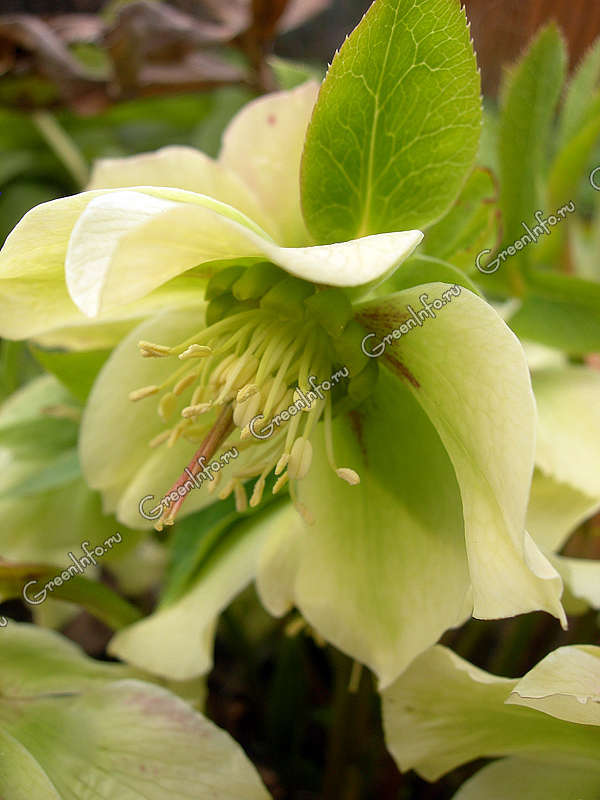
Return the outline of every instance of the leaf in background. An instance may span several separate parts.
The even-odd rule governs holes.
[[[600,351],[600,284],[572,276],[531,270],[528,274],[526,293],[519,310],[506,322],[520,338],[533,341],[562,350],[573,355],[581,355]]]
[[[114,630],[118,630],[132,624],[142,617],[141,612],[104,584],[91,580],[80,574],[72,575],[66,581],[61,578],[67,567],[44,564],[28,564],[12,563],[0,557],[0,598],[2,602],[14,598],[23,598],[24,587],[31,581],[37,582],[25,590],[30,600],[42,602],[48,597],[73,603],[83,608]],[[45,591],[45,586],[57,577],[63,583]],[[75,572],[75,565],[70,560],[71,571]],[[41,592],[44,599],[39,598]]]
[[[200,797],[221,800],[268,800],[269,796],[252,765],[235,741],[170,691],[145,681],[130,679],[132,671],[121,665],[95,662],[71,642],[54,633],[32,626],[12,624],[2,632],[0,698],[0,748],[4,756],[0,778],[0,795],[11,800],[80,800],[91,793],[96,800],[164,800],[165,796],[180,800],[195,800]]]
[[[498,194],[497,187],[491,171],[481,168],[476,168],[469,177],[454,205],[444,217],[427,230],[422,248],[426,254],[449,262],[469,272],[473,272],[477,255],[484,249],[495,250],[499,243],[500,229],[500,216],[497,204]]]
[[[230,496],[226,501],[216,502],[195,514],[181,520],[176,527],[172,542],[171,561],[161,595],[160,606],[162,608],[172,604],[182,596],[214,552],[233,531],[237,523],[255,515],[272,503],[280,500],[271,494],[275,481],[274,477],[270,476],[266,483],[262,502],[259,508],[250,508],[242,513],[236,512],[234,496]]]
[[[594,103],[589,105],[587,118],[558,152],[552,164],[548,184],[549,201],[552,209],[556,208],[575,199],[577,188],[591,160],[594,149],[600,137],[600,97],[597,97]]]
[[[550,25],[539,34],[521,60],[514,68],[503,88],[503,105],[500,127],[499,146],[501,197],[505,243],[511,243],[523,235],[523,222],[529,223],[538,209],[545,210],[542,185],[548,152],[551,126],[564,78],[566,61],[565,45],[557,27]],[[513,269],[519,260],[531,258],[531,248],[526,248],[510,262]]]
[[[37,471],[29,475],[27,479],[7,489],[0,489],[0,500],[24,497],[57,488],[70,483],[81,476],[81,471],[76,448],[64,451],[44,465]]]
[[[56,376],[59,380],[80,403],[85,403],[96,377],[102,366],[108,358],[111,352],[110,350],[98,350],[79,352],[65,352],[46,350],[31,344],[30,349],[37,361],[49,372]]]
[[[464,13],[457,0],[376,0],[334,59],[322,87],[307,135],[302,167],[303,210],[310,232],[321,242],[343,241],[369,234],[424,227],[440,216],[455,199],[477,152],[481,120],[480,81]]]
[[[564,146],[571,139],[578,134],[582,126],[589,120],[590,108],[597,98],[600,81],[600,38],[588,51],[568,84],[564,102],[559,121],[558,143],[559,147]]]
[[[481,297],[481,292],[469,277],[462,270],[450,263],[431,256],[417,254],[404,263],[391,277],[377,288],[377,296],[384,296],[388,294],[428,283],[439,282],[454,285],[463,286]]]

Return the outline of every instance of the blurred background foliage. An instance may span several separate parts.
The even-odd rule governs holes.
[[[94,159],[145,152],[170,144],[190,145],[216,156],[223,129],[237,110],[251,98],[277,88],[289,88],[324,72],[334,52],[371,4],[365,0],[177,0],[167,3],[142,0],[3,0],[0,18],[0,243],[31,206],[81,190]],[[479,764],[459,770],[432,786],[411,775],[401,776],[385,748],[381,731],[379,701],[370,675],[327,646],[294,613],[276,621],[264,612],[251,588],[223,613],[216,638],[215,665],[208,678],[207,714],[242,744],[275,797],[293,800],[379,798],[438,800],[448,798]],[[494,168],[494,102],[504,64],[513,60],[543,22],[555,17],[568,40],[573,67],[600,31],[600,4],[574,0],[470,0],[466,4],[482,72],[489,112],[480,161]],[[567,634],[541,613],[501,622],[473,621],[443,638],[460,655],[491,672],[519,676],[554,648],[567,643],[597,641],[597,612],[591,611],[574,618]],[[169,549],[168,586],[200,570],[203,544],[215,526],[228,527],[226,507],[215,520],[206,519],[202,542],[183,525],[176,532]],[[43,370],[26,344],[0,341],[0,402]],[[101,659],[111,630],[86,612],[59,616],[64,632],[81,643],[89,653]],[[589,521],[569,544],[568,554],[600,558],[600,519]],[[146,612],[156,603],[156,590],[146,585],[125,589]],[[16,619],[30,619],[28,610],[13,599],[3,606]],[[106,585],[118,583],[120,575],[103,571]],[[146,565],[153,570],[161,559],[154,551]]]

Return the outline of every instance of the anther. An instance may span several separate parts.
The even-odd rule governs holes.
[[[343,467],[335,470],[338,477],[344,480],[351,485],[358,485],[360,482],[360,477],[357,472],[349,468]]]
[[[289,458],[288,469],[289,477],[298,480],[303,478],[308,473],[312,459],[312,446],[309,440],[299,436],[294,443]]]
[[[174,412],[177,404],[177,398],[172,392],[168,392],[159,400],[158,411],[159,415],[164,422],[166,422],[170,419]]]
[[[186,407],[182,410],[181,414],[185,419],[189,419],[198,416],[207,412],[212,408],[212,403],[203,403]]]
[[[202,345],[196,344],[192,344],[182,353],[177,357],[181,360],[184,360],[192,358],[203,358],[211,355],[213,351],[210,347]]]
[[[133,391],[129,395],[129,400],[136,402],[147,397],[157,394],[160,390],[159,386],[154,385],[150,385]]]
[[[172,354],[172,348],[141,340],[138,344],[142,356],[147,358],[151,357],[158,358],[167,357]]]

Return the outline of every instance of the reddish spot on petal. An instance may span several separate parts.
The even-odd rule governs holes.
[[[272,114],[268,116],[267,120],[269,125],[275,125],[277,120],[276,116]]]

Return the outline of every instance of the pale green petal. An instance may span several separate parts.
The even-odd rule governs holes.
[[[127,398],[130,392],[143,386],[160,383],[181,364],[174,359],[145,359],[140,356],[138,345],[140,338],[165,344],[176,344],[204,327],[203,312],[200,307],[194,310],[183,310],[164,312],[138,326],[115,350],[99,374],[88,400],[82,421],[79,444],[82,469],[89,484],[104,493],[105,507],[109,510],[115,510],[119,500],[138,471],[150,460],[168,463],[162,468],[172,476],[160,493],[154,484],[144,486],[128,517],[148,527],[152,524],[143,520],[137,508],[137,502],[147,494],[163,495],[178,478],[193,455],[193,445],[179,441],[173,449],[151,450],[149,441],[166,428],[158,415],[155,397],[134,403]],[[111,493],[111,502],[107,501],[106,492]],[[194,502],[191,496],[187,503]]]
[[[64,277],[64,265],[68,241],[75,223],[87,204],[101,192],[88,192],[42,204],[28,212],[8,237],[0,253],[0,336],[13,339],[25,338],[82,319],[82,315],[68,295]]]
[[[393,376],[383,374],[369,402],[351,415],[334,420],[334,447],[338,465],[351,467],[360,474],[361,484],[352,487],[338,478],[327,462],[321,429],[313,438],[313,462],[309,473],[297,486],[298,498],[315,520],[314,525],[303,525],[293,541],[291,532],[277,531],[276,540],[267,543],[257,583],[261,597],[271,612],[283,613],[292,601],[308,621],[325,639],[374,670],[383,686],[389,684],[419,652],[433,644],[446,629],[462,623],[471,608],[468,575],[459,492],[448,457],[431,423],[405,387]]]
[[[596,800],[600,795],[600,770],[575,764],[556,765],[517,758],[511,758],[498,761],[484,768],[464,784],[452,800],[504,800],[524,797],[523,792],[526,786],[526,800]]]
[[[224,133],[220,162],[239,175],[259,200],[267,215],[276,222],[278,230],[277,240],[282,244],[293,247],[309,244],[311,240],[302,216],[300,194],[300,166],[306,131],[317,96],[319,85],[312,80],[293,90],[273,93],[247,104],[233,119]]]
[[[600,502],[600,372],[586,367],[575,365],[561,368],[550,368],[536,371],[533,376],[533,386],[538,406],[539,417],[536,462],[539,468],[559,482],[568,484]]]
[[[402,771],[413,768],[428,780],[433,781],[454,768],[478,758],[511,755],[542,761],[547,764],[572,763],[587,769],[597,768],[597,756],[600,745],[600,728],[567,722],[536,710],[506,703],[512,692],[521,682],[491,675],[473,666],[445,648],[437,646],[418,657],[398,680],[383,693],[383,719],[387,746]]]
[[[241,178],[224,164],[209,157],[195,148],[184,146],[166,146],[156,151],[120,158],[101,159],[95,163],[88,186],[89,190],[148,186],[176,188],[208,196],[238,209],[255,221],[272,235],[277,236],[277,230],[263,213],[256,198]]]
[[[91,191],[41,204],[27,213],[8,237],[0,253],[0,336],[11,339],[35,338],[49,346],[65,346],[80,349],[88,347],[102,348],[114,345],[128,328],[141,317],[166,305],[191,304],[190,290],[199,282],[178,278],[175,284],[168,283],[139,302],[120,307],[115,314],[101,314],[92,327],[89,320],[70,298],[65,281],[65,262],[69,240],[76,222],[90,201],[106,193],[101,191]]]
[[[368,331],[376,333],[366,344],[370,352],[396,328],[401,338],[392,339],[378,362],[402,377],[433,423],[453,463],[462,497],[466,542],[474,599],[474,616],[493,619],[543,608],[565,621],[560,599],[562,584],[559,575],[525,532],[524,525],[534,457],[536,413],[526,360],[520,343],[494,310],[486,302],[464,288],[435,283],[409,289],[362,306],[358,317]],[[423,308],[422,302],[439,301],[444,305],[405,333],[399,327]]]
[[[109,651],[120,659],[154,674],[177,680],[189,680],[209,671],[212,666],[214,632],[219,614],[249,584],[256,574],[258,556],[264,543],[270,535],[280,528],[286,512],[277,510],[265,517],[240,523],[236,529],[216,551],[190,590],[175,603],[157,611],[139,622],[117,633],[110,642]]]
[[[90,316],[134,302],[174,277],[203,263],[245,257],[267,258],[292,274],[309,281],[339,286],[356,286],[370,283],[391,271],[414,250],[423,237],[420,231],[382,234],[342,243],[304,248],[283,248],[276,245],[249,219],[232,207],[198,194],[171,189],[144,188],[137,190],[118,190],[91,201],[76,224],[70,241],[66,264],[66,279],[70,294],[81,309]],[[212,275],[214,267],[195,271],[199,299],[203,281]]]
[[[148,683],[124,678],[131,671],[119,665],[95,662],[83,655],[79,648],[56,634],[11,622],[3,632],[1,655],[0,741],[4,752],[0,769],[0,795],[13,800],[76,800],[93,795],[98,800],[164,800],[165,795],[184,800],[209,797],[219,800],[266,800],[269,795],[239,746],[228,736],[169,691]]]
[[[600,647],[581,645],[559,648],[548,655],[523,677],[514,688],[507,703],[535,709],[556,718],[589,726],[600,726]],[[597,741],[600,742],[600,729],[597,733]]]
[[[568,484],[559,483],[536,468],[533,479],[527,514],[527,528],[538,545],[547,551],[559,551],[573,531],[600,508],[600,498],[591,497]]]
[[[562,556],[550,555],[549,558],[563,579],[568,594],[563,600],[568,613],[574,614],[583,613],[590,607],[600,610],[600,560],[583,558],[571,558]]]

